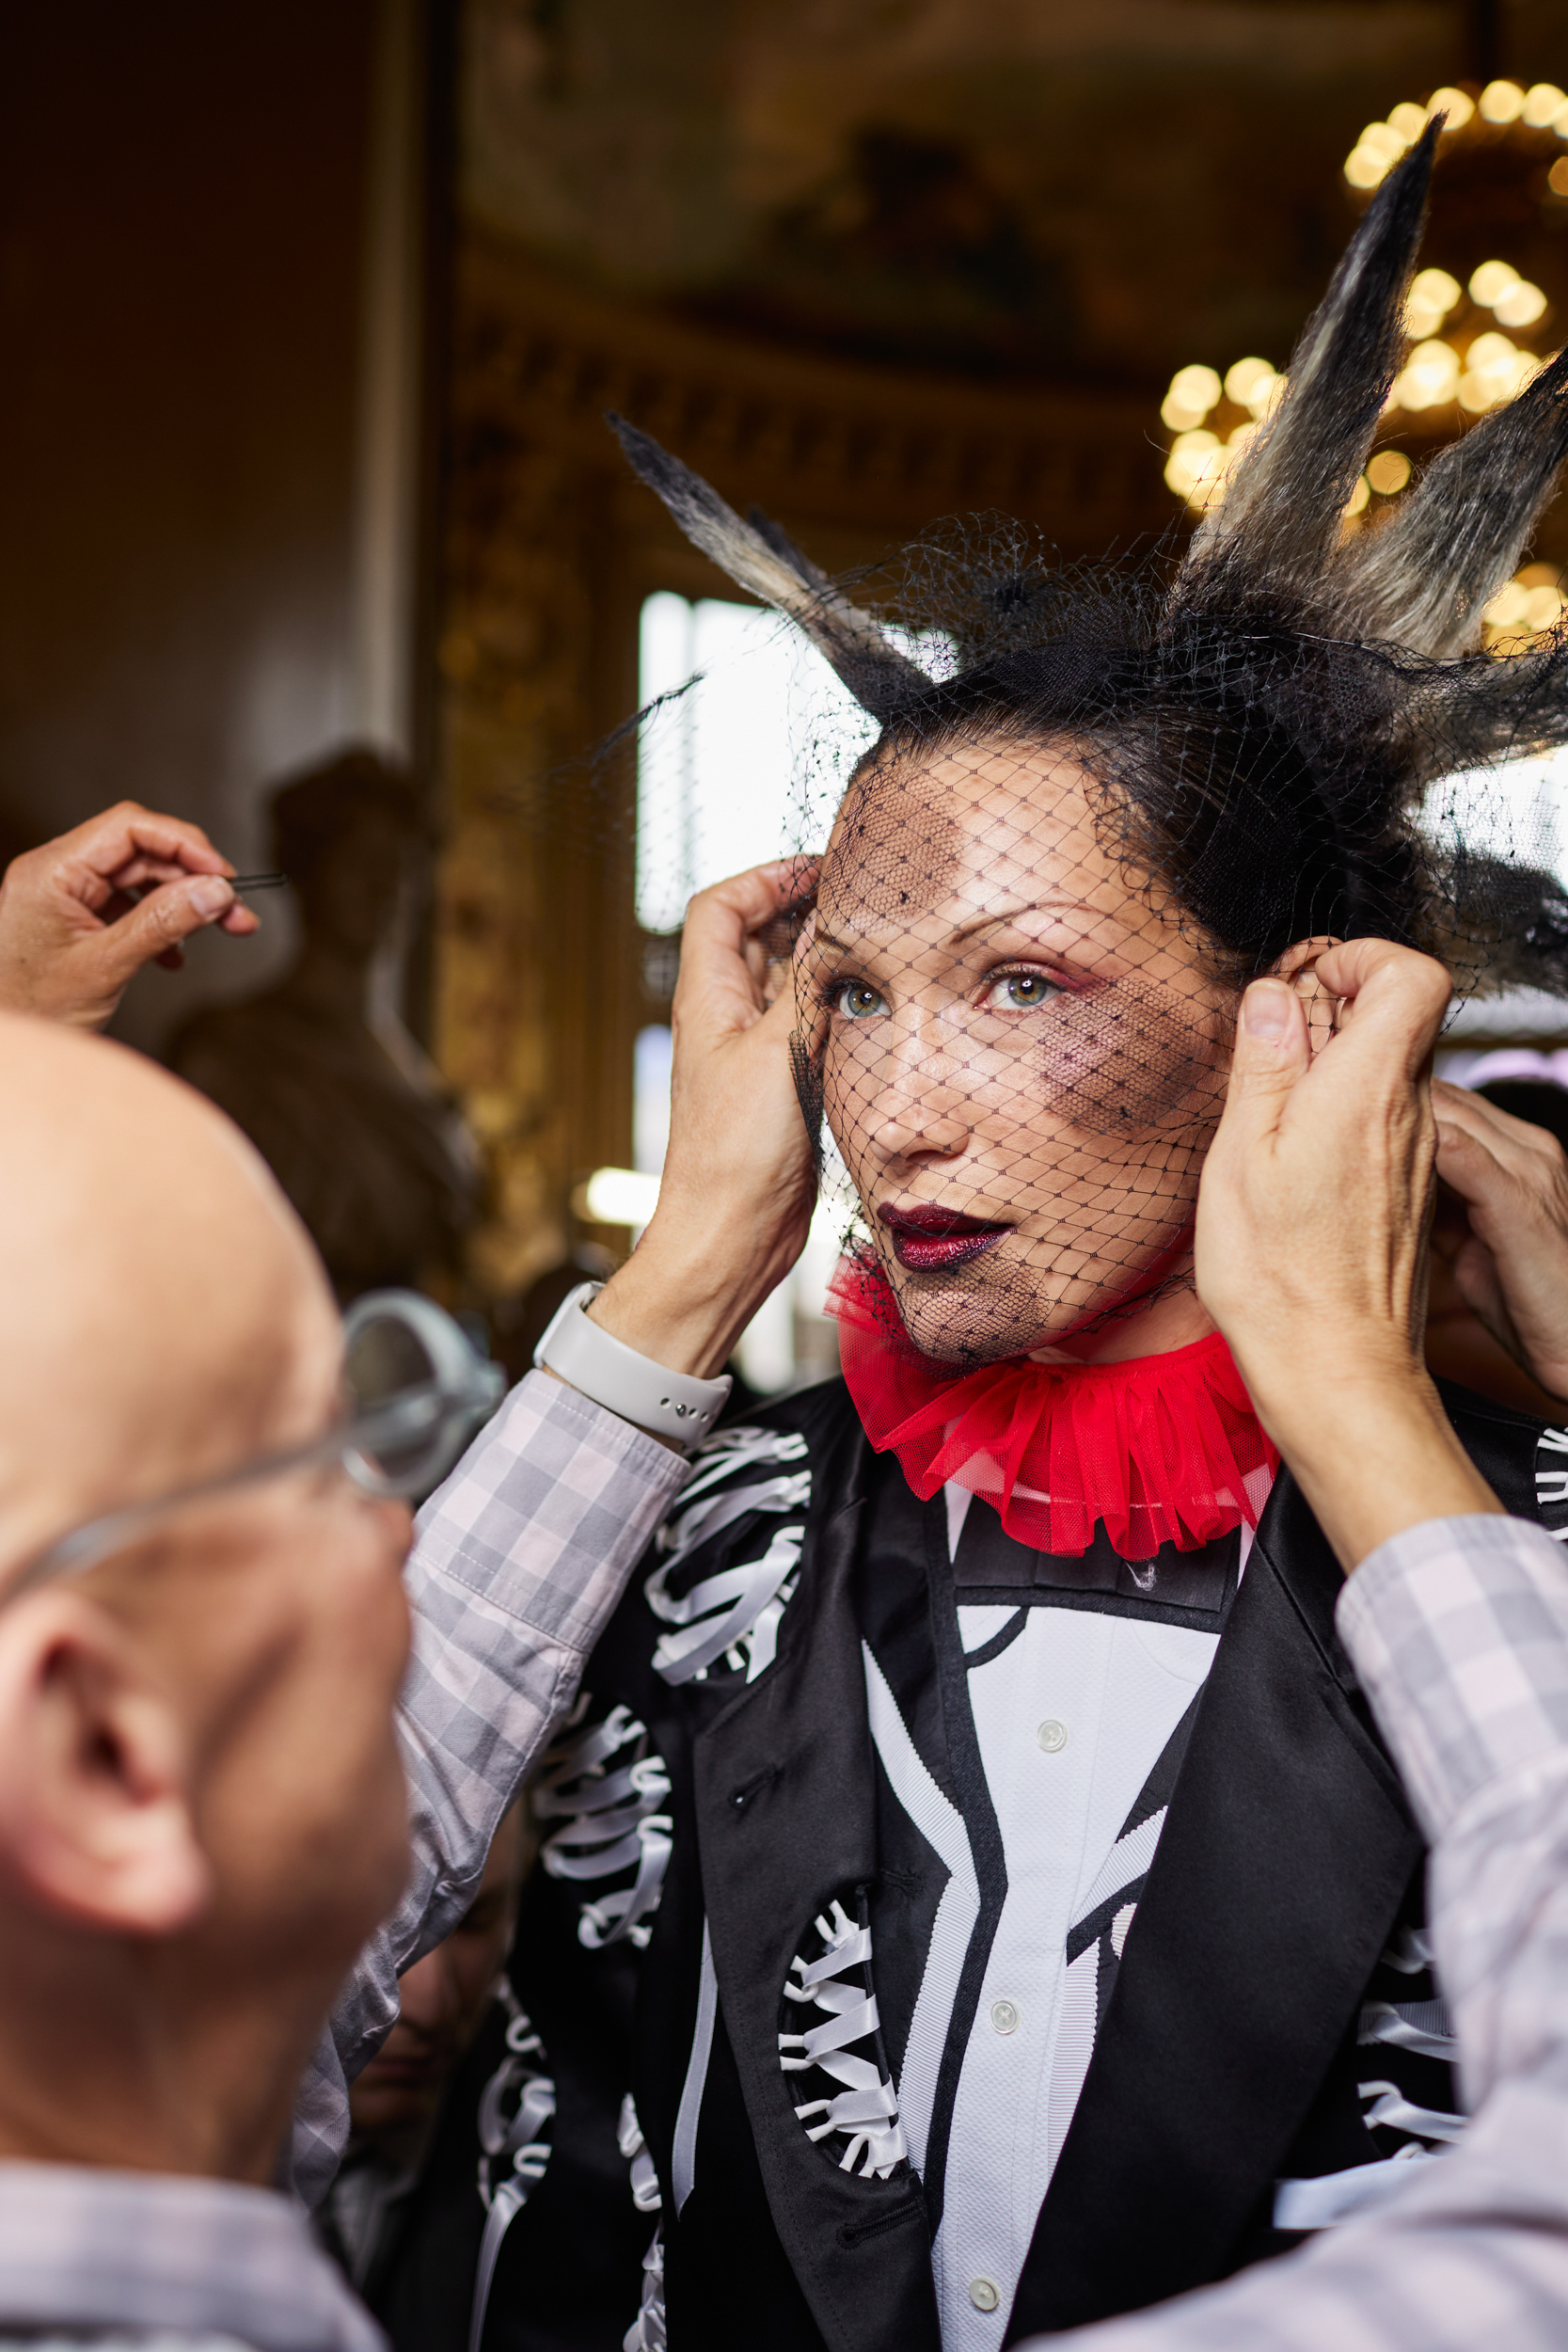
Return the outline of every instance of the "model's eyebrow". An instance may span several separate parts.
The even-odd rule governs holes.
[[[1082,901],[1065,898],[1026,902],[1016,907],[987,914],[950,934],[952,944],[966,942],[994,929],[1005,928],[1032,913],[1072,912],[1092,915],[1098,912]],[[875,943],[867,940],[847,943],[819,929],[813,933],[813,948],[832,954],[850,955],[874,951]]]
[[[954,943],[967,941],[986,931],[1016,923],[1020,916],[1038,912],[1053,912],[1071,911],[1092,915],[1096,911],[1081,901],[1064,898],[1028,902],[995,914],[988,914],[952,933]]]

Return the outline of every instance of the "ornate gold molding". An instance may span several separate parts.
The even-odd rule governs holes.
[[[1170,522],[1161,477],[1163,453],[1151,430],[1159,395],[1047,389],[1026,392],[775,350],[650,309],[610,300],[548,275],[503,241],[478,233],[467,240],[460,274],[459,381],[463,404],[563,437],[583,460],[618,475],[619,460],[601,422],[607,408],[626,413],[743,501],[768,499],[838,529],[902,536],[948,513],[993,507],[1041,525],[1069,556],[1093,555]]]

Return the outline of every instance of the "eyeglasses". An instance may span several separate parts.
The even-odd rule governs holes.
[[[506,1388],[503,1369],[482,1359],[453,1319],[432,1302],[412,1292],[386,1289],[356,1299],[344,1317],[344,1412],[322,1437],[297,1448],[262,1455],[226,1472],[94,1518],[56,1539],[7,1585],[6,1602],[49,1579],[84,1571],[115,1551],[164,1514],[260,1479],[338,1461],[357,1488],[378,1499],[413,1498],[428,1493],[453,1465],[468,1438],[497,1406]]]

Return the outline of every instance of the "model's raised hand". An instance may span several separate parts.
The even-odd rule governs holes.
[[[754,868],[696,896],[687,913],[673,1014],[673,1048],[671,1130],[657,1209],[636,1252],[592,1305],[591,1315],[626,1344],[675,1371],[708,1376],[720,1370],[756,1308],[790,1269],[804,1245],[816,1188],[811,1145],[795,1089],[790,1047],[797,1014],[778,932],[816,879],[814,862],[789,858]]]
[[[0,882],[0,1008],[98,1029],[110,1020],[131,978],[149,961],[178,969],[182,941],[212,925],[241,937],[258,929],[258,918],[236,898],[230,880],[234,870],[198,826],[124,802],[12,861]]]
[[[1432,1089],[1437,1135],[1436,1173],[1465,1202],[1470,1229],[1450,1260],[1454,1281],[1468,1307],[1513,1358],[1552,1396],[1568,1400],[1568,1158],[1555,1136],[1461,1088],[1436,1081]]]
[[[1300,997],[1280,980],[1257,981],[1243,996],[1227,1104],[1203,1173],[1197,1214],[1196,1258],[1198,1293],[1228,1340],[1256,1404],[1347,1569],[1400,1528],[1439,1516],[1500,1508],[1459,1446],[1420,1358],[1427,1222],[1436,1141],[1426,1069],[1449,991],[1447,973],[1433,960],[1383,941],[1361,939],[1332,948],[1317,961],[1320,985],[1341,1004],[1337,1030],[1314,1055]]]

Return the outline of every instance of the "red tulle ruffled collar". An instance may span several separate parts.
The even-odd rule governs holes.
[[[1167,1353],[1104,1364],[1047,1364],[1018,1357],[957,1375],[919,1354],[904,1334],[891,1288],[879,1269],[846,1259],[830,1285],[828,1311],[840,1322],[842,1370],[872,1446],[895,1453],[913,1491],[925,1501],[952,1480],[995,1505],[1007,1534],[1034,1549],[1066,1558],[1088,1550],[1099,1520],[1118,1555],[1148,1560],[1166,1542],[1190,1550],[1257,1518],[1279,1456],[1263,1431],[1224,1338],[1218,1333]]]

